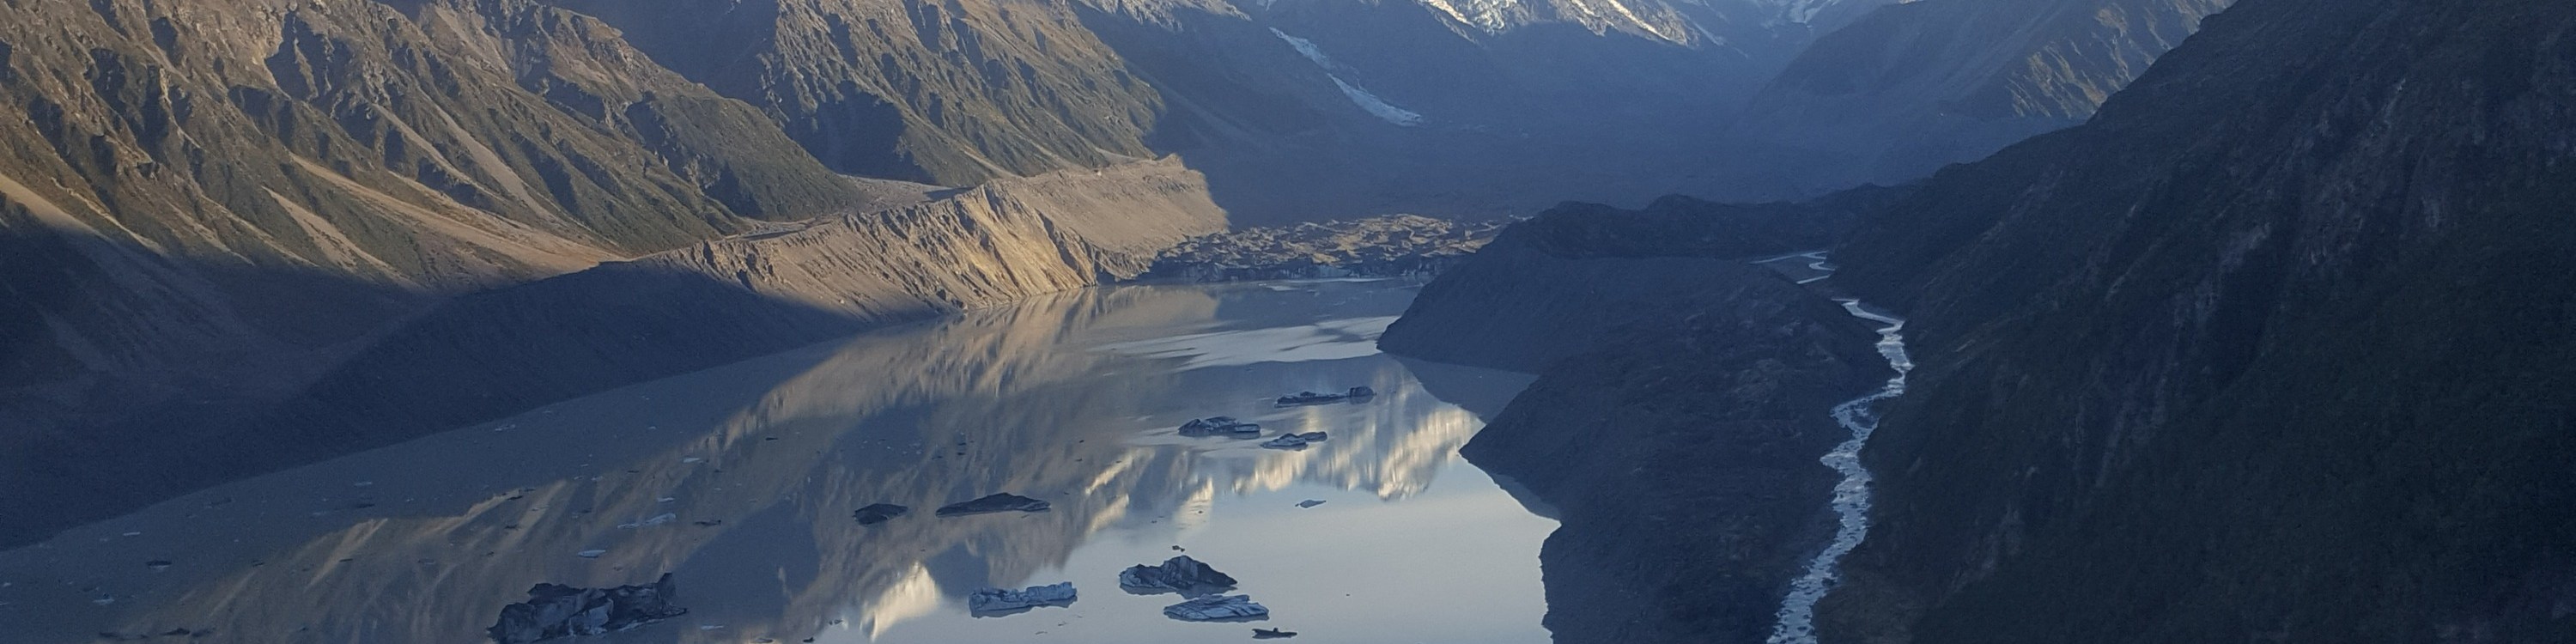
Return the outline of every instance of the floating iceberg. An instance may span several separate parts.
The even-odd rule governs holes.
[[[1325,432],[1309,432],[1285,434],[1261,443],[1262,447],[1281,449],[1302,449],[1310,444],[1324,442],[1329,438]]]
[[[1041,512],[1050,510],[1050,504],[1046,501],[1005,493],[998,493],[970,501],[952,504],[939,508],[934,512],[938,516],[946,517],[1003,512]]]
[[[1180,433],[1185,436],[1204,436],[1238,434],[1258,434],[1261,428],[1258,424],[1243,422],[1228,416],[1218,416],[1208,418],[1191,420],[1180,427]]]
[[[1319,405],[1344,402],[1350,397],[1346,394],[1322,393],[1308,391],[1302,391],[1296,394],[1277,398],[1276,405],[1281,406]]]
[[[909,507],[887,503],[877,503],[860,508],[854,512],[854,518],[860,525],[871,525],[884,522],[908,513]]]
[[[675,513],[666,513],[649,518],[616,526],[623,529],[632,529],[662,525],[674,522],[677,518]]]
[[[1259,618],[1268,616],[1269,612],[1265,607],[1253,602],[1248,595],[1210,595],[1191,599],[1164,608],[1163,612],[1167,617],[1187,621],[1206,621]]]
[[[1237,583],[1234,578],[1190,557],[1184,555],[1170,558],[1158,566],[1136,565],[1122,571],[1119,577],[1121,588],[1145,593],[1176,592],[1186,596],[1206,595],[1232,589]]]
[[[1012,611],[1043,606],[1066,606],[1077,600],[1077,593],[1071,581],[1056,584],[1030,587],[1023,590],[1015,591],[997,588],[987,588],[974,591],[968,598],[968,605],[971,612],[980,614]]]

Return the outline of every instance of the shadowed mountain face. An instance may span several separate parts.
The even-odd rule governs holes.
[[[1851,26],[1821,38],[1757,95],[1735,129],[1739,134],[1785,145],[1818,150],[1837,158],[1832,171],[1805,177],[1806,185],[1819,187],[1910,181],[1947,164],[1976,160],[2028,137],[2084,122],[2103,101],[2146,70],[2157,57],[2183,41],[2204,18],[2226,8],[2233,0],[1925,0],[1881,8]]]
[[[2576,5],[2547,1],[2243,0],[2104,106],[2092,122],[1944,172],[1837,252],[1845,287],[1908,304],[1923,366],[1866,455],[1881,479],[1880,523],[1853,558],[1854,575],[1829,603],[1825,624],[1855,642],[2433,642],[2564,641],[2574,636],[2576,484],[2565,474],[2576,449],[2571,293],[2576,199]]]

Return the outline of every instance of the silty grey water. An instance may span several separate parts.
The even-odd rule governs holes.
[[[1537,550],[1555,523],[1529,513],[1455,452],[1483,423],[1460,402],[1490,410],[1528,382],[1524,375],[1404,364],[1376,352],[1373,338],[1410,300],[1412,288],[1388,281],[1098,288],[906,327],[573,400],[504,420],[196,493],[0,556],[0,617],[9,641],[48,644],[188,629],[198,642],[477,642],[499,608],[539,581],[591,586],[642,583],[672,571],[689,616],[588,642],[1200,642],[1248,637],[1253,625],[1298,631],[1302,642],[1545,642]],[[1117,570],[1174,556],[1174,545],[1232,575],[1275,616],[1259,624],[1183,624],[1158,613],[1178,597],[1127,595],[1114,585]],[[961,598],[981,586],[1019,587],[1063,581],[1081,588],[1076,604],[991,619],[967,615]],[[1188,418],[1233,415],[1282,431],[1327,431],[1332,439],[1299,452],[1258,448],[1253,440],[1179,437],[1174,429]],[[1007,491],[1051,501],[1051,512],[937,519],[932,506]],[[1275,408],[1273,396],[1365,385],[1382,392],[1368,403]],[[913,506],[915,512],[877,526],[858,526],[851,511],[877,501]],[[1442,399],[1423,389],[1412,369],[1442,369]]]

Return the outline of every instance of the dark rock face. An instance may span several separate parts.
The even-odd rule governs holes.
[[[1848,641],[1977,642],[2563,642],[2576,635],[2568,597],[2576,597],[2576,484],[2565,467],[2576,455],[2576,384],[2575,293],[2576,125],[2576,4],[2543,1],[2243,0],[2104,106],[2091,123],[1944,173],[1837,252],[1848,288],[1911,305],[1910,332],[1924,365],[1866,454],[1881,480],[1877,527],[1851,561],[1853,576],[1825,605],[1827,634]]]
[[[1822,248],[1859,212],[1900,192],[1869,189],[1810,204],[1718,205],[1682,197],[1667,197],[1644,211],[1623,211],[1603,206],[1568,204],[1506,229],[1494,242],[1426,287],[1411,309],[1381,338],[1381,346],[1394,353],[1438,361],[1536,373],[1552,361],[1590,349],[1615,327],[1633,320],[1675,320],[1710,302],[1744,302],[1751,306],[1793,306],[1824,320],[1842,315],[1834,306],[1743,260],[1756,256]]]
[[[1825,411],[1887,377],[1870,328],[1824,297],[1730,255],[1795,251],[1822,241],[1796,234],[1754,239],[1703,232],[1724,227],[1686,217],[1567,209],[1516,225],[1464,265],[1436,280],[1383,341],[1392,352],[1535,371],[1541,375],[1461,452],[1478,466],[1512,480],[1551,507],[1563,524],[1541,552],[1551,609],[1545,622],[1560,642],[1760,642],[1787,584],[1831,529],[1827,506],[1836,476],[1815,460],[1847,436]],[[1764,205],[1727,227],[1756,230],[1831,229],[1830,223],[1791,221],[1803,208]]]
[[[624,630],[686,614],[687,609],[671,605],[675,592],[671,576],[665,573],[655,584],[603,588],[579,588],[555,584],[539,584],[529,590],[530,600],[505,606],[496,624],[487,631],[497,644],[524,644],[566,637],[599,635]]]
[[[1005,493],[998,493],[969,501],[952,504],[938,508],[935,512],[936,516],[946,517],[1007,512],[1042,512],[1050,510],[1050,504],[1046,501]]]
[[[1882,7],[1850,26],[1821,38],[1756,96],[1735,130],[1748,137],[1823,151],[1838,158],[1832,170],[1807,176],[1813,186],[1912,181],[1946,164],[1976,160],[2028,137],[2084,122],[2105,99],[2147,70],[2152,62],[2196,31],[2201,20],[2226,8],[2234,0],[1928,0]]]

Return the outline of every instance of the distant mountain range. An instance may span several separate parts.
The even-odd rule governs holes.
[[[1924,0],[1875,11],[1859,22],[1821,38],[1755,97],[1734,131],[1747,138],[1816,150],[1836,160],[1805,179],[1810,187],[1836,187],[1866,182],[1893,183],[1918,179],[1947,164],[1974,161],[2030,136],[2083,123],[2104,100],[2146,71],[2155,60],[2194,32],[2202,19],[2224,9],[2235,0]]]

